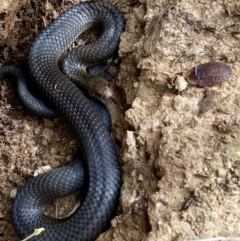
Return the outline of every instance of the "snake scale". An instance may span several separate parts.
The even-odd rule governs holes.
[[[118,9],[110,4],[98,1],[81,3],[74,6],[61,15],[40,34],[31,47],[28,56],[28,64],[32,78],[31,85],[40,93],[42,97],[59,116],[63,118],[77,136],[82,157],[82,161],[76,160],[68,167],[64,167],[33,179],[19,191],[15,199],[12,212],[13,222],[20,235],[25,237],[31,234],[35,228],[44,227],[45,231],[30,240],[47,241],[81,241],[94,240],[104,231],[108,228],[117,208],[121,183],[121,174],[117,155],[109,132],[100,117],[80,90],[63,74],[58,65],[58,61],[63,52],[68,48],[79,35],[95,24],[100,24],[102,28],[101,36],[93,43],[86,45],[81,56],[76,57],[82,61],[91,62],[91,58],[98,63],[112,56],[118,47],[120,36],[124,28],[124,18]],[[75,172],[83,164],[85,176],[84,183],[85,195],[80,208],[68,218],[62,219],[55,219],[44,215],[42,210],[43,204],[53,199],[58,195],[65,195],[77,190],[83,182],[83,177]],[[71,64],[67,62],[64,66],[65,70],[71,68]]]

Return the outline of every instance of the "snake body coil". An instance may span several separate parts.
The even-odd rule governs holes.
[[[33,44],[29,52],[28,63],[33,79],[32,84],[41,94],[58,115],[64,118],[77,136],[85,168],[86,194],[81,206],[73,215],[68,218],[61,220],[51,218],[44,215],[42,209],[43,203],[53,199],[60,192],[66,194],[70,190],[61,190],[61,185],[73,186],[73,191],[81,181],[79,177],[73,178],[75,167],[62,172],[57,177],[60,187],[51,193],[46,190],[51,184],[56,175],[47,175],[34,178],[21,189],[15,200],[13,208],[13,221],[18,232],[24,237],[29,235],[37,228],[42,227],[46,230],[32,240],[42,241],[83,241],[96,239],[98,235],[109,227],[110,221],[114,216],[117,207],[121,182],[121,173],[115,149],[109,133],[103,122],[89,102],[76,86],[60,71],[58,64],[59,57],[80,34],[97,22],[102,25],[102,34],[96,42],[88,45],[85,51],[88,56],[97,58],[97,62],[104,60],[115,52],[119,42],[119,38],[124,28],[124,20],[122,14],[112,5],[102,2],[86,2],[77,5],[65,12],[40,34]],[[72,179],[76,180],[76,184],[71,184]]]

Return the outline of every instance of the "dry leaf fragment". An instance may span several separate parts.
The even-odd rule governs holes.
[[[158,41],[159,40],[162,26],[162,14],[160,14],[155,16],[154,15],[153,19],[152,19],[145,37],[143,45],[145,50],[148,54],[151,54]]]
[[[150,23],[147,31],[146,36],[143,41],[143,45],[144,49],[148,54],[152,54],[152,52],[156,45],[160,37],[161,30],[162,26],[162,22],[164,14],[176,4],[178,0],[175,0],[170,6],[163,9],[159,14],[154,16]]]

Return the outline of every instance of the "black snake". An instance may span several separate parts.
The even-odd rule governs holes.
[[[75,61],[74,67],[81,68],[74,58],[91,64],[94,60],[99,63],[113,55],[117,48],[120,36],[124,28],[124,20],[122,14],[113,6],[104,2],[86,2],[74,6],[64,13],[40,34],[31,47],[28,58],[28,64],[32,77],[32,84],[55,112],[65,120],[77,136],[83,161],[76,160],[67,169],[63,168],[58,171],[53,171],[45,175],[33,179],[20,190],[15,199],[13,207],[13,222],[20,235],[25,237],[31,234],[35,228],[44,227],[45,231],[31,240],[48,241],[78,241],[95,240],[99,234],[108,228],[110,224],[110,220],[114,217],[118,203],[121,180],[120,169],[115,149],[109,133],[102,120],[79,89],[62,73],[58,65],[58,61],[61,55],[80,34],[95,24],[101,24],[102,32],[98,40],[86,46],[82,53],[77,50],[72,54],[68,56],[63,66],[64,72],[68,72],[68,68],[76,72],[69,65],[69,59]],[[83,181],[82,176],[76,174],[76,170],[81,164],[85,168],[85,196],[81,206],[76,212],[69,217],[61,220],[51,218],[43,215],[42,207],[46,201],[52,200],[57,195],[65,195],[77,189]]]

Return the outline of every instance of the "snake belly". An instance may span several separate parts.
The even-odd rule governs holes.
[[[37,181],[33,179],[20,190],[15,199],[12,212],[13,222],[17,230],[21,236],[25,237],[29,235],[37,228],[45,227],[45,231],[31,240],[46,241],[80,241],[95,240],[101,232],[105,231],[109,226],[111,220],[114,216],[117,208],[121,183],[121,176],[119,163],[113,142],[109,133],[102,120],[79,89],[64,75],[59,68],[58,63],[59,57],[80,34],[96,23],[100,23],[102,27],[102,33],[98,40],[90,45],[87,52],[89,56],[103,56],[103,59],[113,54],[116,50],[118,46],[120,36],[124,28],[124,19],[121,13],[113,6],[104,2],[86,2],[74,6],[64,13],[40,34],[31,47],[28,58],[28,64],[32,77],[32,85],[38,90],[41,95],[57,114],[63,118],[77,136],[85,168],[86,193],[81,206],[74,214],[67,218],[61,220],[48,217],[43,214],[42,208],[43,202],[51,200],[53,193],[41,195],[41,183],[51,182],[54,176],[47,174],[47,180],[41,180],[41,176],[37,177]],[[73,174],[74,168],[67,173],[68,181]],[[31,193],[35,193],[39,199],[32,198]]]

